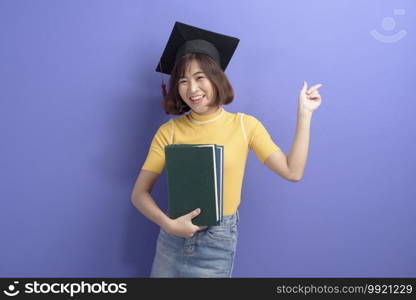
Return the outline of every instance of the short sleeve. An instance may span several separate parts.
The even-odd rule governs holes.
[[[146,170],[151,171],[158,174],[161,174],[165,165],[165,156],[164,147],[170,143],[172,131],[171,124],[173,127],[172,120],[169,122],[167,122],[160,126],[153,138],[149,149],[147,157],[142,167],[142,170]]]
[[[258,159],[263,163],[270,155],[280,149],[274,142],[270,136],[270,135],[266,129],[260,121],[254,117],[246,114],[247,118],[246,123],[249,129],[248,134],[249,148],[253,150]]]

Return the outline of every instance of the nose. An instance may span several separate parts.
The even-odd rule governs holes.
[[[196,81],[191,80],[189,87],[191,95],[192,94],[194,94],[198,89],[198,85]]]

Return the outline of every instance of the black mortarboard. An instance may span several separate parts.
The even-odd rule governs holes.
[[[176,21],[164,51],[157,66],[156,71],[161,73],[170,74],[176,62],[185,54],[194,52],[207,54],[216,61],[224,72],[239,42],[239,39],[234,37],[228,36],[199,28],[178,22]]]

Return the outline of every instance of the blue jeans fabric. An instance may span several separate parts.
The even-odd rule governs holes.
[[[161,228],[157,240],[156,251],[153,262],[150,277],[196,277],[200,278],[207,277],[231,277],[233,268],[238,236],[237,225],[239,222],[239,215],[238,210],[235,214],[223,217],[219,225],[211,226],[203,230],[197,231],[192,238],[184,238],[174,235],[168,233]]]

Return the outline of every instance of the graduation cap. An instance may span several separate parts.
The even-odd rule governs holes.
[[[170,74],[176,63],[183,56],[189,53],[202,53],[208,55],[215,60],[224,72],[239,42],[239,39],[234,37],[228,36],[192,26],[176,21],[166,46],[158,64],[156,71],[161,73]]]

